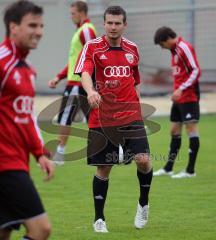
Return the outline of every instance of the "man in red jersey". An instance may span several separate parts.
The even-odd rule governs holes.
[[[84,47],[82,53],[75,69],[75,73],[81,74],[83,87],[87,93],[88,101],[91,107],[89,121],[88,150],[88,164],[97,166],[96,174],[93,179],[93,192],[95,211],[95,217],[93,227],[95,232],[108,232],[105,221],[104,212],[104,208],[108,187],[109,175],[113,165],[118,164],[119,154],[119,144],[123,145],[124,153],[124,158],[127,162],[134,159],[137,165],[137,173],[140,189],[140,194],[134,223],[136,228],[143,228],[147,222],[149,209],[148,198],[152,177],[152,169],[149,154],[149,146],[141,114],[139,88],[140,80],[138,67],[139,57],[137,46],[132,42],[122,36],[127,25],[126,18],[126,11],[119,6],[111,6],[104,12],[104,26],[106,35],[90,41]]]
[[[167,162],[163,168],[155,172],[153,176],[168,175],[174,178],[188,178],[196,176],[195,169],[195,164],[199,147],[198,122],[200,117],[199,100],[199,79],[201,72],[195,51],[191,45],[180,37],[169,27],[161,27],[156,32],[154,38],[155,44],[159,44],[161,47],[171,51],[172,59],[172,64],[174,83],[174,91],[172,97],[173,104],[172,105],[170,119],[172,123],[171,128],[171,137],[170,150]],[[173,165],[181,145],[181,134],[183,125],[185,125],[189,140],[189,161],[186,170],[174,175],[173,172]]]
[[[6,37],[3,43],[0,44],[0,140],[0,240],[10,240],[11,230],[18,229],[22,223],[26,229],[26,235],[23,239],[45,240],[49,237],[51,227],[39,196],[29,175],[29,155],[32,153],[37,160],[41,168],[47,175],[46,181],[52,178],[54,169],[52,163],[45,155],[43,143],[33,112],[34,97],[35,95],[34,84],[36,73],[26,59],[30,49],[36,49],[43,32],[43,18],[42,20],[43,9],[31,2],[22,0],[11,4],[6,10],[4,16],[4,21],[6,29]]]
[[[86,93],[82,87],[81,84],[79,75],[75,75],[74,72],[75,65],[81,51],[86,42],[92,39],[96,38],[96,31],[94,25],[90,21],[88,17],[88,6],[86,2],[80,1],[76,1],[71,4],[70,12],[71,10],[71,17],[73,22],[77,27],[77,29],[73,35],[70,48],[69,55],[68,63],[66,67],[53,79],[49,81],[49,88],[55,88],[59,82],[63,79],[67,78],[67,84],[63,94],[63,97],[60,110],[57,121],[60,126],[60,130],[59,143],[57,147],[56,152],[53,158],[54,162],[58,165],[64,165],[64,159],[65,147],[71,130],[70,126],[75,117],[79,105],[88,121],[89,107],[88,102],[86,97]]]

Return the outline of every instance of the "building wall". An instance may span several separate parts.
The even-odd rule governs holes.
[[[103,13],[105,8],[110,5],[121,5],[127,10],[128,16],[128,28],[125,35],[131,40],[136,42],[140,48],[141,61],[140,68],[143,75],[150,74],[154,74],[159,70],[165,70],[169,69],[170,57],[168,51],[162,51],[159,47],[154,45],[153,40],[154,33],[157,28],[164,25],[174,28],[177,33],[193,43],[197,52],[200,64],[205,73],[210,70],[211,74],[205,74],[201,81],[216,81],[216,68],[214,60],[216,57],[216,49],[215,45],[216,35],[216,30],[215,26],[216,18],[216,0],[134,0],[88,0],[90,11],[90,15],[98,30],[98,34],[103,34]],[[37,92],[53,92],[53,90],[49,90],[46,83],[60,70],[64,67],[67,62],[68,49],[71,37],[75,29],[70,19],[69,7],[71,2],[68,0],[35,0],[35,2],[43,6],[45,11],[44,20],[45,24],[44,31],[44,36],[37,51],[33,51],[29,58],[38,71]],[[0,6],[1,12],[10,1],[0,0]],[[0,23],[0,38],[3,39],[4,35],[4,27],[2,21]],[[65,83],[61,83],[57,91],[62,91]]]

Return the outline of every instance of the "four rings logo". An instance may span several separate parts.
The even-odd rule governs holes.
[[[13,103],[13,107],[16,112],[16,113],[20,114],[22,113],[27,114],[31,114],[33,110],[33,98],[28,96],[20,96],[16,98]]]
[[[104,70],[104,75],[107,77],[129,77],[130,75],[130,67],[128,66],[107,66]]]

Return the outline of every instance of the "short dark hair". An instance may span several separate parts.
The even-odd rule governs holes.
[[[30,1],[25,0],[21,0],[19,1],[18,1],[9,5],[6,9],[4,15],[4,22],[6,30],[6,36],[8,36],[10,35],[10,31],[9,26],[11,22],[13,22],[17,24],[20,24],[24,16],[30,13],[37,15],[42,15],[43,13],[43,8],[37,5]]]
[[[126,15],[126,11],[120,6],[111,6],[107,8],[104,13],[104,21],[106,20],[106,16],[107,14],[116,15],[123,15],[123,21],[125,24],[127,16]]]
[[[171,28],[164,26],[162,27],[156,30],[158,31],[155,32],[154,39],[154,43],[157,44],[161,44],[159,43],[164,42],[166,41],[170,38],[174,39],[175,37],[176,39],[177,35]]]
[[[88,6],[86,2],[82,1],[76,1],[72,3],[71,6],[72,7],[76,7],[79,12],[84,12],[87,16],[88,10]]]

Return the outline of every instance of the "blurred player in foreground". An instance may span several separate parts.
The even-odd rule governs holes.
[[[29,174],[29,160],[30,154],[33,154],[41,168],[47,175],[46,180],[50,180],[53,176],[54,171],[53,164],[45,155],[42,139],[33,113],[34,98],[35,94],[34,85],[36,74],[33,68],[28,62],[26,58],[30,50],[36,48],[43,33],[43,18],[42,20],[43,9],[31,2],[27,1],[20,1],[10,4],[4,13],[4,21],[6,29],[6,37],[4,41],[0,46],[0,144],[0,240],[10,240],[11,230],[18,230],[22,223],[26,230],[26,235],[22,238],[28,240],[47,240],[50,234],[51,228],[48,218],[41,201]]]

